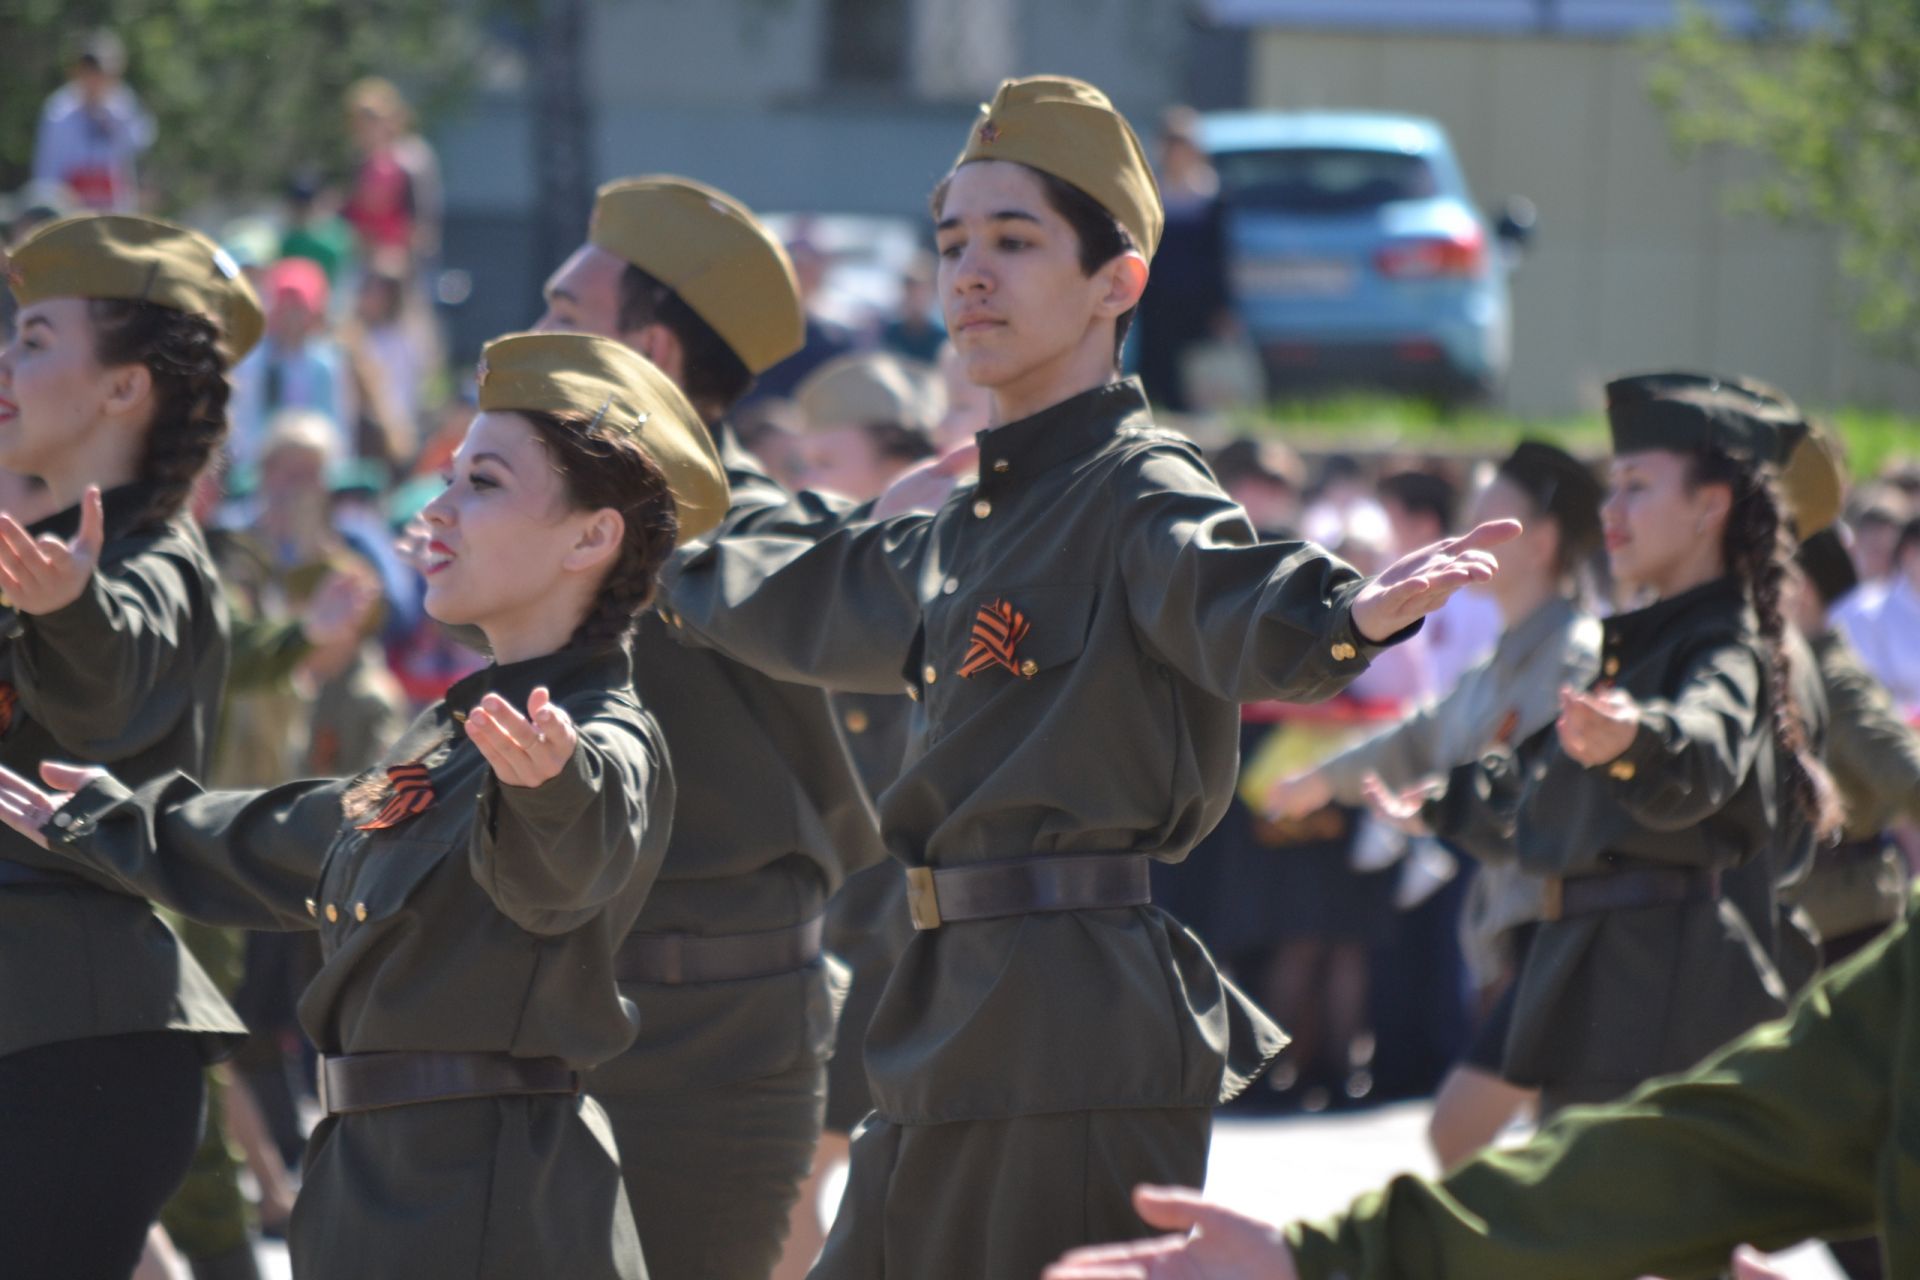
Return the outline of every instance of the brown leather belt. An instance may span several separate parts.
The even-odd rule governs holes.
[[[376,1052],[322,1057],[319,1077],[321,1106],[330,1115],[456,1099],[493,1096],[580,1093],[580,1075],[559,1058],[528,1059],[501,1053],[473,1052]]]
[[[1551,921],[1604,912],[1721,898],[1721,872],[1681,868],[1642,868],[1575,877],[1545,879],[1545,909],[1541,919]]]
[[[822,956],[823,917],[817,916],[798,925],[757,933],[711,936],[670,933],[644,933],[629,935],[616,954],[616,976],[621,982],[671,985],[743,980],[789,972],[811,965]]]
[[[1038,913],[1143,906],[1152,901],[1148,854],[1123,853],[1026,857],[950,868],[911,867],[907,869],[908,901],[915,930],[926,931],[952,923]]]

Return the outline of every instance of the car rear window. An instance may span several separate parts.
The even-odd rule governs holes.
[[[1336,214],[1363,211],[1393,202],[1428,198],[1438,193],[1433,171],[1423,157],[1387,151],[1331,148],[1288,148],[1221,152],[1212,157],[1224,192],[1234,204],[1305,214]]]

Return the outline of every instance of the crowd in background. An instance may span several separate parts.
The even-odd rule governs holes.
[[[216,228],[224,248],[253,279],[267,312],[267,337],[234,371],[228,456],[195,507],[212,537],[237,624],[236,663],[213,785],[262,786],[293,776],[347,774],[373,761],[414,712],[484,661],[424,616],[420,583],[400,545],[475,413],[472,373],[449,362],[427,283],[440,256],[440,193],[435,157],[390,83],[358,83],[343,104],[355,162],[343,175],[291,172],[277,212]],[[1326,707],[1247,706],[1243,717],[1244,797],[1183,867],[1158,868],[1156,891],[1296,1038],[1281,1064],[1243,1106],[1318,1110],[1431,1092],[1503,979],[1497,960],[1463,951],[1458,928],[1474,866],[1436,840],[1398,835],[1357,807],[1331,802],[1305,817],[1272,820],[1258,800],[1274,782],[1441,695],[1494,645],[1502,622],[1488,595],[1465,593]],[[958,377],[944,347],[930,254],[914,260],[900,283],[898,310],[858,331],[813,317],[804,350],[763,376],[737,417],[741,437],[781,482],[869,499],[910,468],[963,445],[987,423],[987,398]],[[1489,463],[1476,457],[1296,452],[1271,434],[1235,436],[1214,419],[1191,418],[1225,487],[1266,537],[1311,537],[1368,572],[1462,527]],[[1180,412],[1244,397],[1246,371],[1231,366],[1237,325],[1224,269],[1217,186],[1182,114],[1172,115],[1160,141],[1168,226],[1140,319],[1133,360],[1155,402]],[[138,208],[141,158],[154,127],[123,80],[124,51],[104,34],[89,40],[41,118],[32,182],[6,208],[7,240],[66,212]],[[316,963],[313,935],[259,935],[247,941],[236,1006],[258,1033],[233,1070],[247,1084],[238,1124],[269,1226],[287,1213],[312,1062],[293,1020],[293,999]],[[1860,584],[1831,615],[1910,720],[1920,716],[1920,461],[1895,461],[1852,492],[1846,521]],[[882,418],[808,409],[808,378],[855,353],[881,353],[901,391]],[[812,298],[833,263],[804,238],[788,245],[804,296]],[[30,516],[31,491],[16,486],[6,508]],[[1900,833],[1911,863],[1920,867],[1920,832]],[[1604,610],[1607,590],[1596,565],[1589,588]]]

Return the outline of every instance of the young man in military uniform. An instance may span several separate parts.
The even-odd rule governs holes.
[[[686,559],[667,605],[693,643],[712,643],[776,677],[859,691],[904,690],[920,702],[903,774],[882,799],[889,851],[906,863],[915,934],[881,997],[866,1044],[876,1110],[855,1139],[848,1187],[816,1276],[926,1279],[1030,1276],[1066,1246],[1130,1231],[1129,1184],[1148,1170],[1204,1171],[1213,1106],[1258,1075],[1284,1040],[1276,1027],[1220,977],[1196,938],[1149,905],[1148,862],[1181,859],[1224,811],[1236,769],[1239,701],[1328,696],[1466,582],[1492,577],[1491,546],[1519,532],[1508,522],[1415,554],[1372,582],[1307,543],[1262,543],[1186,439],[1154,427],[1140,385],[1116,373],[1122,319],[1137,304],[1164,216],[1139,140],[1098,89],[1049,76],[1003,84],[936,196],[943,310],[972,380],[993,390],[997,424],[980,435],[980,477],[933,514],[850,525],[813,540],[728,534]]]
[[[632,1207],[654,1280],[763,1280],[774,1265],[817,1141],[843,975],[822,953],[822,912],[844,877],[883,858],[874,818],[824,692],[775,681],[711,652],[674,643],[662,618],[649,614],[634,634],[635,686],[666,732],[679,785],[678,809],[665,865],[622,957],[623,992],[639,1007],[640,1032],[630,1052],[596,1071],[588,1084],[613,1121]],[[653,360],[685,391],[717,438],[734,497],[725,528],[801,534],[830,524],[847,505],[783,491],[739,448],[723,418],[756,374],[800,348],[805,327],[786,252],[746,208],[722,193],[685,179],[657,176],[608,183],[597,197],[588,239],[548,281],[542,326],[614,337]]]

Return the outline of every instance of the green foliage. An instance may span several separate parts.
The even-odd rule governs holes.
[[[1600,413],[1529,419],[1481,407],[1448,412],[1428,401],[1380,395],[1352,395],[1326,400],[1277,404],[1238,425],[1310,451],[1341,450],[1370,451],[1416,450],[1489,457],[1502,455],[1522,438],[1548,439],[1579,455],[1591,458],[1605,457],[1610,445],[1605,419]],[[1842,441],[1852,475],[1862,480],[1875,476],[1893,462],[1920,457],[1920,419],[1881,411],[1846,408],[1813,414]]]
[[[143,170],[165,209],[176,210],[212,197],[277,191],[290,172],[309,164],[336,170],[345,162],[347,143],[342,92],[362,74],[384,74],[396,80],[426,116],[446,105],[464,89],[479,44],[470,6],[435,0],[0,0],[0,40],[6,71],[0,75],[0,189],[13,189],[28,176],[39,111],[47,95],[62,83],[77,36],[98,26],[115,30],[129,49],[128,80],[158,124],[158,138]]]
[[[1779,219],[1809,220],[1838,230],[1842,267],[1857,288],[1859,326],[1903,360],[1920,359],[1920,203],[1914,199],[1920,186],[1920,0],[1827,0],[1818,26],[1785,37],[1785,5],[1763,3],[1760,33],[1752,38],[1733,35],[1698,10],[1690,10],[1662,52],[1650,85],[1676,140],[1686,148],[1725,143],[1767,159],[1767,174],[1735,195]]]

